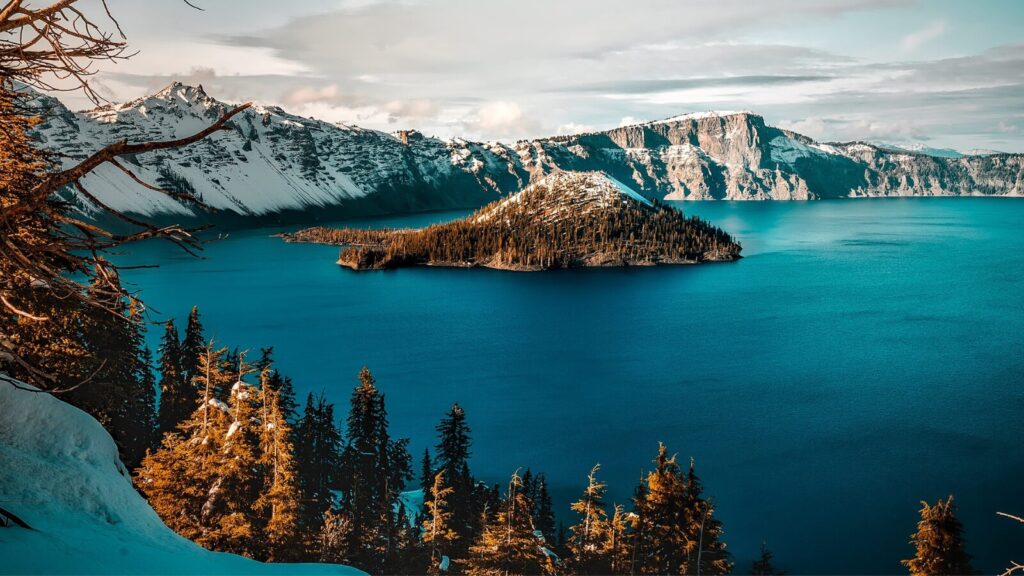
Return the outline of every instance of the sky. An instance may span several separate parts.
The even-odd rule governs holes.
[[[1024,153],[1024,0],[515,0],[507,3],[494,0],[192,0],[198,11],[181,0],[107,0],[136,54],[130,61],[100,66],[93,85],[111,101],[125,101],[151,93],[176,80],[202,86],[218,99],[280,105],[291,113],[388,131],[413,128],[435,136],[506,141],[603,129],[700,110],[751,110],[764,116],[767,122],[825,141],[856,140]],[[81,96],[61,96],[74,108],[90,107]]]

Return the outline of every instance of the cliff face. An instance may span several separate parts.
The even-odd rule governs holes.
[[[124,164],[144,180],[192,194],[226,214],[246,220],[292,214],[301,220],[372,213],[387,214],[436,209],[476,207],[515,191],[546,174],[561,171],[602,171],[652,199],[683,200],[795,200],[873,196],[992,195],[1024,195],[1024,154],[941,157],[861,143],[820,143],[801,135],[766,125],[761,116],[748,112],[694,114],[588,134],[523,141],[511,145],[431,138],[412,130],[391,134],[294,116],[277,107],[254,107],[238,116],[233,128],[189,147],[128,158]],[[53,98],[38,95],[33,102],[47,112],[35,135],[43,146],[61,152],[65,164],[76,162],[101,146],[117,140],[159,140],[187,135],[207,125],[230,107],[205,93],[202,88],[175,84],[154,95],[122,105],[110,105],[79,114],[69,111]],[[103,201],[120,210],[143,215],[201,215],[188,206],[143,188],[108,166],[85,179],[87,187]],[[85,199],[73,197],[86,214],[95,210]]]

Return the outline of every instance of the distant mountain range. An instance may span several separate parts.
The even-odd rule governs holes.
[[[236,117],[233,128],[186,148],[150,153],[127,159],[126,166],[144,180],[194,195],[220,211],[215,219],[244,221],[309,221],[350,216],[477,207],[522,188],[546,174],[560,170],[604,172],[650,199],[683,200],[792,200],[878,196],[1024,196],[1024,155],[1000,153],[968,155],[948,151],[938,154],[867,143],[821,143],[800,134],[766,125],[762,117],[749,111],[691,114],[604,131],[503,144],[437,139],[412,130],[392,134],[295,116],[276,106],[255,106]],[[42,146],[60,153],[65,164],[74,163],[105,144],[119,140],[160,140],[187,135],[209,124],[231,106],[210,96],[201,88],[175,83],[156,94],[124,104],[103,106],[86,112],[72,112],[51,96],[37,95],[33,104],[47,111],[35,134]],[[109,166],[88,177],[84,185],[110,206],[130,213],[152,216],[211,218],[187,205],[141,187]],[[84,197],[74,199],[86,214],[96,210]]]

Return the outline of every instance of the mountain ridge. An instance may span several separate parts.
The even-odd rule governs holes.
[[[415,130],[384,132],[296,116],[277,106],[255,106],[236,117],[232,128],[186,148],[152,153],[126,159],[125,165],[143,180],[192,194],[221,212],[214,218],[234,217],[239,220],[277,220],[290,213],[302,221],[335,217],[477,207],[516,191],[554,171],[601,171],[633,188],[650,200],[798,200],[876,196],[1024,196],[1024,154],[996,154],[945,158],[863,142],[819,142],[798,133],[768,125],[762,116],[749,111],[692,113],[595,132],[504,143],[433,138]],[[34,134],[43,147],[59,152],[66,167],[103,145],[118,140],[157,140],[181,136],[205,127],[230,107],[202,89],[176,82],[152,95],[121,104],[110,104],[82,112],[72,112],[51,96],[35,95],[33,105],[47,110]],[[210,218],[194,207],[143,188],[110,166],[88,176],[84,183],[102,201],[124,212],[154,217]],[[86,200],[71,192],[68,197],[87,215],[100,212]]]

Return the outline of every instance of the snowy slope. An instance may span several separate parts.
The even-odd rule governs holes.
[[[521,185],[523,176],[509,171],[508,147],[426,138],[416,133],[405,133],[402,138],[376,131],[293,116],[278,107],[256,106],[235,117],[232,130],[222,131],[188,147],[144,154],[130,159],[125,165],[145,181],[192,193],[213,208],[242,215],[261,216],[290,210],[305,211],[344,204],[373,195],[390,195],[395,208],[430,209],[432,196],[442,199],[469,200],[468,205],[483,203]],[[37,105],[48,110],[47,121],[36,129],[36,137],[44,147],[61,153],[64,166],[73,164],[104,145],[123,139],[133,142],[166,140],[186,136],[206,127],[232,106],[208,96],[202,88],[176,83],[151,96],[120,105],[108,105],[82,113],[71,113],[54,98],[37,96]],[[85,185],[105,203],[117,209],[144,215],[193,213],[192,209],[177,201],[144,189],[113,167],[105,166],[86,179]],[[83,210],[93,208],[82,200]]]
[[[519,216],[528,216],[552,222],[577,214],[607,209],[619,204],[638,204],[650,208],[654,206],[651,201],[617,180],[601,172],[577,172],[557,171],[543,177],[515,194],[482,209],[475,217],[475,222],[485,222],[514,213]]]
[[[28,530],[12,525],[0,528],[0,573],[21,574],[155,573],[234,574],[361,574],[358,570],[344,566],[307,564],[264,564],[234,555],[207,551],[169,530],[133,487],[118,457],[116,446],[107,432],[89,415],[49,395],[18,390],[7,381],[0,381],[0,506],[19,517],[34,529]]]
[[[690,200],[774,200],[917,195],[1024,195],[1024,154],[967,155],[898,149],[866,143],[820,143],[799,134],[767,125],[762,117],[751,112],[697,112],[605,131],[504,144],[436,139],[411,130],[391,134],[295,116],[275,106],[257,106],[238,115],[233,128],[186,148],[142,154],[124,164],[146,181],[192,193],[227,215],[247,220],[291,214],[304,221],[333,217],[478,207],[516,191],[550,173],[560,171],[602,171],[649,199]],[[43,146],[62,154],[65,165],[76,162],[101,146],[117,140],[161,140],[192,133],[209,124],[231,106],[213,98],[201,88],[175,83],[154,95],[127,103],[74,114],[51,97],[37,96],[36,105],[47,108],[46,121],[34,133]],[[169,215],[217,220],[140,186],[116,170],[106,166],[86,179],[86,186],[104,202],[120,210],[148,216]],[[73,197],[84,212],[96,211],[86,200]]]

